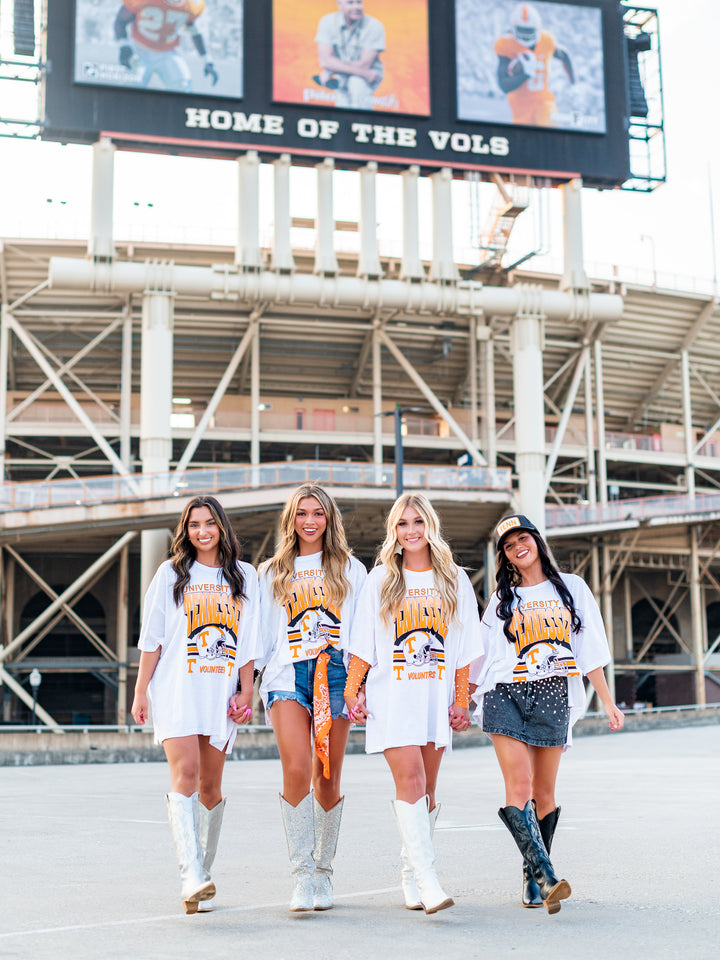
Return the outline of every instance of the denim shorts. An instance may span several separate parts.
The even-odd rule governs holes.
[[[506,684],[501,682],[492,690],[483,695],[482,729],[485,733],[504,735],[534,746],[549,747],[564,745],[567,741],[569,717],[567,678],[563,676],[554,676],[538,680]]]
[[[312,716],[313,704],[313,688],[316,662],[315,658],[294,664],[295,676],[295,691],[273,690],[269,691],[267,705],[268,711],[275,702],[285,700],[292,700],[296,701],[306,708]],[[328,665],[328,683],[332,718],[335,719],[341,716],[345,707],[344,694],[347,673],[343,660],[343,651],[331,646],[328,650],[330,658]]]

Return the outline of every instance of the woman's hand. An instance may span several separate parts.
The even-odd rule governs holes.
[[[466,730],[471,726],[470,712],[468,707],[461,706],[455,702],[449,709],[449,715],[450,725],[453,730],[462,731]]]
[[[364,726],[369,715],[366,708],[366,703],[364,687],[361,687],[356,697],[345,696],[345,702],[350,720],[359,725]]]
[[[136,724],[140,725],[144,725],[149,718],[149,710],[147,693],[138,693],[136,690],[131,709],[131,714]]]
[[[251,690],[249,694],[243,695],[242,692],[237,692],[230,698],[227,715],[234,722],[239,725],[245,725],[251,722],[252,716],[252,708],[251,704],[252,694]]]
[[[612,702],[603,705],[604,711],[609,721],[609,727],[611,731],[621,730],[624,725],[624,714],[616,704]]]

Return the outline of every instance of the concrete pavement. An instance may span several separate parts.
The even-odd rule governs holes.
[[[552,852],[556,870],[572,882],[573,894],[556,917],[519,907],[520,856],[496,813],[503,801],[502,782],[491,748],[459,749],[442,762],[439,795],[442,807],[436,834],[439,873],[445,889],[455,897],[456,907],[429,917],[403,909],[399,881],[399,837],[387,802],[394,795],[390,776],[382,756],[348,755],[344,771],[345,811],[335,870],[336,907],[327,913],[291,914],[286,909],[291,885],[278,799],[280,768],[277,760],[251,760],[227,765],[225,779],[228,807],[215,871],[218,908],[212,915],[185,917],[179,899],[179,880],[163,803],[168,781],[165,763],[0,768],[0,821],[3,833],[0,879],[0,958],[123,960],[252,957],[256,960],[373,960],[446,957],[560,960],[623,958],[716,958],[720,921],[717,885],[719,837],[717,807],[720,796],[720,729],[716,725],[582,738],[562,760],[557,798],[564,808]]]

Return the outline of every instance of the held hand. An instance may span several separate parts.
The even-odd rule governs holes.
[[[609,721],[609,727],[611,731],[617,731],[622,729],[624,725],[624,714],[615,703],[603,704],[604,711]]]
[[[449,709],[449,713],[450,725],[453,730],[462,731],[467,730],[471,724],[469,708],[463,707],[455,702]]]
[[[345,702],[350,720],[359,725],[365,725],[367,718],[369,715],[366,708],[365,693],[363,687],[359,692],[358,696],[354,697],[345,696]]]
[[[136,724],[143,725],[147,722],[149,715],[148,699],[146,694],[140,694],[136,692],[131,709],[131,714]]]
[[[239,725],[245,725],[251,722],[252,716],[252,707],[250,702],[252,694],[243,696],[242,692],[237,692],[230,698],[227,715],[234,722]]]

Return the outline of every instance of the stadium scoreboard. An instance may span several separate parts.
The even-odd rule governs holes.
[[[254,149],[266,160],[287,152],[295,163],[315,163],[332,156],[340,167],[353,168],[375,160],[382,170],[398,170],[417,163],[426,173],[445,166],[455,170],[525,174],[558,182],[580,176],[588,186],[617,187],[629,178],[627,55],[622,6],[615,0],[538,0],[528,4],[513,0],[288,0],[53,0],[48,9],[43,138],[89,144],[106,135],[118,144],[154,151],[230,157]]]

